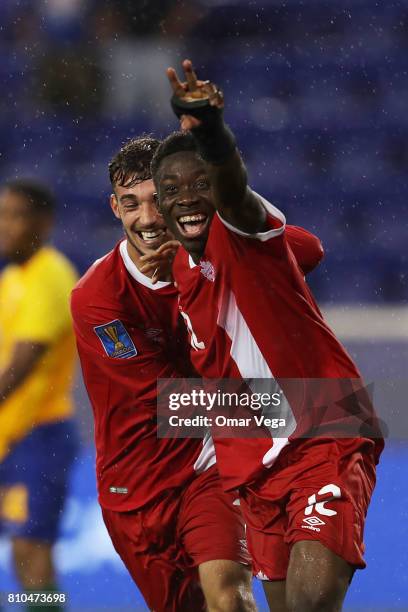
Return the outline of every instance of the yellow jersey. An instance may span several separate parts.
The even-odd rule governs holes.
[[[14,344],[20,341],[46,343],[49,347],[39,360],[31,373],[25,380],[0,406],[0,462],[13,444],[24,437],[36,426],[69,418],[73,412],[73,404],[71,392],[75,369],[76,353],[69,306],[70,293],[77,279],[76,273],[70,262],[60,253],[52,247],[42,247],[23,265],[8,265],[3,271],[0,277],[0,371],[8,367],[12,355]]]

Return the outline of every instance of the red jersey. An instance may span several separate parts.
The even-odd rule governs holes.
[[[294,254],[301,229],[285,227],[285,216],[277,209],[263,199],[267,214],[268,231],[252,235],[246,234],[227,223],[217,214],[213,218],[204,254],[196,265],[184,249],[180,249],[175,259],[174,274],[178,286],[180,307],[191,336],[191,358],[196,369],[204,378],[305,379],[354,379],[360,377],[357,368],[325,322],[304,279],[304,272],[300,267]],[[254,479],[275,461],[282,447],[289,443],[287,438],[259,439],[215,439],[218,468],[228,488],[239,486]]]
[[[156,378],[188,377],[192,372],[187,352],[186,332],[179,315],[175,289],[172,283],[159,282],[155,285],[139,271],[128,255],[125,240],[118,244],[112,252],[96,262],[80,280],[72,293],[71,306],[78,349],[85,383],[94,413],[97,458],[96,465],[99,499],[101,505],[107,509],[123,511],[140,508],[169,488],[183,486],[195,473],[194,465],[202,472],[216,460],[199,439],[158,439],[156,420]]]

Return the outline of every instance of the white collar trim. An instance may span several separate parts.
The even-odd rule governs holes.
[[[189,264],[190,269],[191,269],[197,266],[199,264],[196,264],[192,258],[192,257],[189,253],[189,260],[188,258]]]
[[[166,287],[173,284],[171,282],[157,281],[157,283],[153,284],[150,277],[147,276],[140,271],[131,259],[128,252],[127,245],[127,241],[126,239],[121,242],[119,247],[121,256],[125,266],[130,275],[138,282],[143,285],[153,290],[157,290]]]

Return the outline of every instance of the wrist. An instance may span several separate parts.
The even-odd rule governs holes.
[[[200,121],[200,125],[190,130],[197,144],[200,155],[207,162],[216,165],[223,165],[236,149],[235,137],[229,127],[225,124],[223,116],[223,108],[211,105],[208,98],[199,99],[192,101],[186,101],[173,95],[171,102],[173,110],[179,119],[185,114],[194,117]]]
[[[216,165],[222,165],[229,159],[236,149],[236,143],[235,138],[229,127],[225,124],[221,116],[221,120],[218,125],[207,126],[203,124],[198,127],[191,130],[198,147],[199,152],[201,157],[208,163]]]

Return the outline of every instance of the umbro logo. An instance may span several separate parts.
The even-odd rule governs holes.
[[[149,328],[151,329],[145,329],[145,335],[151,338],[153,338],[161,334],[162,333],[162,329]]]
[[[312,530],[310,531],[320,532],[320,526],[325,525],[325,522],[320,519],[320,518],[316,516],[312,516],[307,518],[303,519],[303,522],[307,524],[306,525],[302,525],[302,528]]]
[[[311,517],[303,519],[303,522],[308,523],[306,524],[314,526],[321,525],[325,525],[325,522],[320,519],[319,517],[315,516],[311,516]]]

